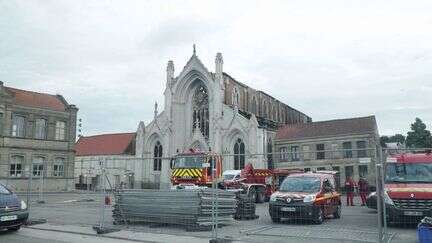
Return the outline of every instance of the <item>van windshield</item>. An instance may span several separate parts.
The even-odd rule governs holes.
[[[284,192],[305,192],[309,193],[316,192],[320,191],[321,187],[321,183],[319,178],[313,177],[287,177],[283,182],[281,186],[279,191]]]
[[[388,183],[396,182],[394,183],[432,183],[432,162],[430,163],[391,163],[387,164],[386,169],[385,181]]]
[[[0,185],[0,194],[11,194],[11,191],[10,191],[5,187],[2,185]]]
[[[174,168],[202,168],[203,165],[201,164],[205,163],[205,157],[201,156],[186,156],[184,157],[176,157],[175,160],[174,164]]]

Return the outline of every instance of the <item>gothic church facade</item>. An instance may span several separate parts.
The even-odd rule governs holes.
[[[148,124],[139,123],[136,139],[136,156],[144,159],[142,180],[146,184],[155,184],[162,188],[169,188],[170,168],[169,160],[157,159],[157,157],[169,157],[191,148],[196,148],[202,151],[211,151],[223,155],[223,169],[242,169],[246,163],[252,163],[254,167],[259,168],[273,167],[271,156],[256,156],[250,159],[247,154],[265,154],[272,151],[272,140],[278,127],[285,124],[303,123],[311,122],[311,118],[303,113],[285,104],[262,91],[256,90],[236,80],[229,75],[223,72],[223,58],[221,53],[217,53],[215,60],[215,71],[211,72],[206,68],[197,56],[194,48],[193,54],[180,73],[176,77],[173,60],[168,62],[166,73],[165,97],[163,111],[159,112],[156,103],[154,119]]]

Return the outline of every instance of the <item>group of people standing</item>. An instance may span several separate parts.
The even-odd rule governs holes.
[[[353,180],[351,176],[348,176],[345,182],[345,189],[347,196],[347,206],[354,206],[354,205],[353,201],[356,188],[358,188],[358,191],[361,198],[362,203],[361,206],[365,206],[366,204],[366,199],[368,194],[369,186],[368,181],[362,176],[357,183]]]

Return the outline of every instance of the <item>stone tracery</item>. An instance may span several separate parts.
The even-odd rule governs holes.
[[[195,128],[199,128],[203,136],[207,139],[208,139],[209,135],[209,101],[207,89],[202,85],[199,85],[195,90],[192,101],[193,117],[193,127]]]

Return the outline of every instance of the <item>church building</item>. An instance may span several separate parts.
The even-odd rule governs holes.
[[[215,60],[215,68],[214,72],[209,71],[198,58],[194,47],[193,54],[182,70],[176,75],[173,61],[168,62],[166,72],[166,84],[164,94],[164,104],[163,111],[159,112],[157,104],[155,104],[154,118],[149,124],[139,123],[136,135],[136,157],[144,159],[143,169],[144,173],[142,178],[144,183],[159,184],[161,189],[169,187],[170,169],[169,160],[159,159],[173,156],[190,148],[194,148],[204,151],[211,151],[218,154],[227,155],[223,157],[223,170],[234,169],[241,169],[248,163],[252,163],[255,168],[273,168],[272,156],[254,156],[249,158],[248,155],[255,154],[266,154],[272,152],[273,139],[279,127],[286,124],[305,123],[313,121],[310,117],[274,98],[266,93],[252,88],[236,80],[231,76],[223,72],[223,58],[221,53],[217,53]]]

